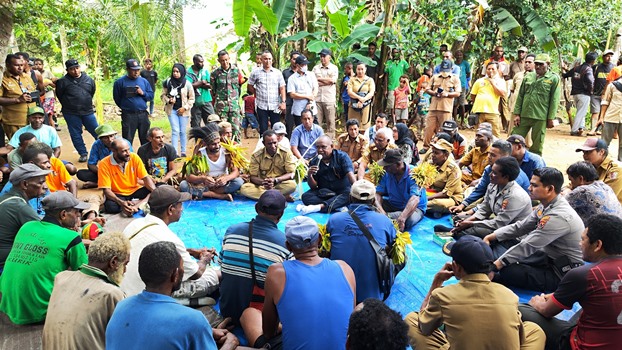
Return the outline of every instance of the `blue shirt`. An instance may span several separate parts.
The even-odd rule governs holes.
[[[112,154],[112,151],[106,147],[104,143],[98,138],[93,144],[89,155],[88,164],[93,165],[97,165],[99,161],[108,156]],[[125,140],[130,146],[130,152],[134,152],[131,144],[129,141]]]
[[[199,311],[180,304],[170,296],[144,291],[142,293],[125,299],[118,303],[106,328],[106,350],[147,349],[153,350],[162,349],[199,349],[216,350],[217,346],[213,338],[211,327],[204,315]]]
[[[488,186],[490,182],[491,165],[486,166],[478,184],[475,189],[462,203],[470,204],[474,202],[483,197],[486,192]],[[520,187],[524,189],[527,194],[530,194],[529,189],[530,184],[530,180],[521,168],[519,175],[515,181]]]
[[[313,160],[309,165],[318,165],[319,167],[318,172],[312,176],[318,184],[318,188],[327,188],[338,194],[341,193],[347,193],[349,194],[351,186],[347,176],[347,172],[354,172],[352,161],[346,153],[340,150],[333,149],[331,158],[328,165],[322,161]]]
[[[526,150],[522,163],[520,165],[521,170],[527,175],[528,179],[531,178],[535,169],[546,167],[545,162],[542,157],[536,154],[530,152]]]
[[[43,125],[38,129],[33,129],[30,124],[17,130],[13,135],[9,143],[13,148],[17,149],[19,146],[19,137],[24,133],[29,132],[36,136],[37,141],[46,144],[52,148],[62,147],[62,143],[55,129],[48,125]]]
[[[368,298],[382,299],[383,295],[380,291],[378,277],[376,270],[376,256],[369,242],[347,211],[333,214],[329,217],[326,228],[330,234],[331,246],[331,259],[344,261],[353,269],[356,281],[356,298],[358,304]],[[390,219],[386,216],[376,212],[372,206],[357,203],[348,205],[349,211],[354,211],[368,229],[373,237],[381,246],[392,245],[396,236],[396,230]]]
[[[382,194],[391,205],[399,210],[405,209],[407,203],[412,196],[416,196],[420,198],[417,207],[424,212],[427,210],[427,195],[425,190],[422,191],[415,181],[410,175],[410,171],[414,166],[405,164],[408,170],[404,172],[401,178],[397,179],[394,175],[387,173],[381,178],[379,183],[376,188],[376,192]]]
[[[292,131],[292,135],[290,141],[290,146],[297,146],[299,152],[304,159],[310,159],[314,157],[317,153],[316,147],[314,142],[321,136],[324,134],[323,129],[319,126],[317,124],[313,124],[311,130],[307,130],[303,124],[301,124]]]
[[[114,81],[113,90],[113,98],[118,107],[120,107],[122,111],[130,112],[147,111],[147,106],[146,102],[152,101],[154,97],[154,93],[149,82],[145,79],[139,76],[137,79],[131,79],[126,75]],[[137,86],[143,91],[144,95],[138,95],[131,97],[127,97],[128,90]]]
[[[347,88],[344,88],[343,85],[348,83],[347,82],[350,80],[350,76],[345,76],[343,79],[342,83],[342,87],[343,91],[341,95],[343,103],[345,104],[350,102],[350,97],[348,93]]]
[[[471,69],[469,63],[465,60],[464,60],[459,64],[454,64],[460,67],[460,79],[463,90],[466,90],[471,79]]]

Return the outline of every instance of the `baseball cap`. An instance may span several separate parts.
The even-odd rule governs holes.
[[[77,209],[82,210],[89,208],[88,204],[79,200],[75,197],[70,192],[64,191],[56,191],[46,196],[41,202],[44,210],[66,209],[73,208]]]
[[[19,165],[19,166],[10,173],[9,180],[13,185],[15,185],[25,180],[35,177],[43,176],[47,176],[52,171],[48,170],[44,170],[40,168],[37,165],[30,163]]]
[[[70,59],[66,61],[65,64],[66,69],[69,69],[80,65],[78,61],[74,59]]]
[[[285,230],[286,241],[295,249],[302,249],[309,248],[316,244],[319,238],[319,229],[316,222],[311,218],[304,216],[297,216],[286,223]]]
[[[602,55],[603,56],[607,55],[608,54],[612,54],[613,56],[614,52],[614,51],[609,49],[607,50],[605,50]]]
[[[319,53],[320,57],[321,56],[329,55],[332,56],[332,53],[330,49],[326,48],[322,49]]]
[[[43,108],[36,106],[34,107],[32,107],[28,108],[28,111],[27,116],[32,116],[30,115],[38,114],[45,115],[45,112]]]
[[[273,131],[277,134],[287,134],[286,128],[284,124],[281,122],[276,122],[272,127]]]
[[[282,213],[287,206],[286,199],[280,191],[272,189],[264,192],[260,197],[256,205],[256,211],[272,215],[277,215]]]
[[[490,270],[495,259],[494,258],[493,253],[489,245],[485,243],[482,239],[476,236],[466,235],[455,241],[445,243],[442,249],[444,254],[452,257],[455,262],[463,267],[468,273],[488,273]]]
[[[492,139],[492,132],[490,130],[481,128],[477,130],[475,134],[477,135],[481,135],[485,136],[489,139]]]
[[[442,129],[446,131],[453,131],[457,129],[458,128],[458,124],[453,120],[446,120],[448,121],[444,121],[442,125]]]
[[[100,124],[95,130],[95,132],[99,138],[106,136],[112,135],[117,133],[112,127],[112,126],[105,124]]]
[[[604,140],[596,138],[587,138],[583,145],[577,148],[575,152],[586,151],[590,151],[596,149],[608,149],[608,147]]]
[[[376,192],[376,188],[374,184],[367,180],[358,180],[353,183],[351,187],[350,195],[356,199],[366,201],[375,197]]]
[[[550,56],[547,54],[543,54],[545,53],[536,55],[535,60],[534,58],[534,63],[546,63],[550,62]]]
[[[400,151],[396,149],[390,149],[385,152],[383,159],[382,159],[378,161],[378,165],[383,166],[387,166],[401,162],[403,159],[402,155]]]
[[[485,129],[491,131],[492,131],[492,124],[488,122],[483,122],[479,124],[478,129]]]
[[[129,69],[135,70],[140,69],[142,68],[137,60],[133,59],[128,59],[126,62],[126,68]]]
[[[436,143],[431,144],[431,146],[439,150],[447,151],[447,152],[451,153],[453,150],[453,145],[447,141],[443,139],[439,139]]]
[[[167,207],[173,204],[187,201],[191,199],[191,194],[186,192],[179,192],[173,187],[169,185],[158,186],[155,190],[153,190],[148,201],[149,206],[152,208],[158,208]]]
[[[305,56],[301,54],[296,58],[295,63],[299,65],[308,65],[309,63],[309,62]]]
[[[453,63],[448,59],[444,59],[441,64],[440,67],[440,71],[443,72],[451,72],[451,71],[453,67]]]
[[[528,52],[528,51],[527,47],[523,46],[519,47],[517,51],[519,52],[523,51],[521,52]]]
[[[514,135],[509,136],[507,140],[507,142],[511,143],[512,144],[520,144],[524,146],[526,145],[526,142],[523,136],[516,134],[512,134]]]
[[[221,119],[219,115],[215,114],[210,114],[207,119],[209,123],[210,122],[221,122]]]

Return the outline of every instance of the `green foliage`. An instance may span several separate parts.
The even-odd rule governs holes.
[[[511,13],[504,8],[499,8],[493,11],[493,18],[496,23],[500,29],[506,32],[510,32],[517,36],[522,36],[522,28],[518,22]]]
[[[290,25],[295,13],[296,4],[296,0],[274,0],[272,4],[272,9],[278,21],[277,33],[281,33],[285,31],[288,26]]]
[[[250,0],[233,0],[233,19],[235,31],[237,35],[242,37],[247,35],[253,20],[253,11],[250,5]]]
[[[254,12],[258,20],[266,30],[268,33],[275,35],[278,27],[279,23],[275,14],[271,8],[267,6],[260,0],[249,0],[250,5]]]

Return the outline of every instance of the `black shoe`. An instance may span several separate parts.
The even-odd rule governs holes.
[[[466,235],[465,233],[461,232],[454,232],[452,236],[455,239],[453,240],[458,240],[462,237]]]
[[[78,162],[82,163],[87,162],[87,155],[80,155]]]
[[[450,232],[453,228],[453,227],[442,225],[435,225],[434,228],[434,232]]]
[[[55,124],[55,130],[57,131],[61,131],[61,127],[57,124],[56,126]]]
[[[419,152],[419,154],[423,154],[427,153],[428,149],[422,148]]]

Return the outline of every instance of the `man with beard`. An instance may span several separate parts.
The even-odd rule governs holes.
[[[214,114],[214,109],[212,104],[210,77],[209,69],[204,68],[204,58],[199,54],[195,54],[193,58],[193,64],[187,68],[186,80],[187,80],[193,85],[195,96],[195,101],[191,111],[191,120],[190,124],[192,128],[201,126],[201,120],[204,124],[208,123],[207,116]]]
[[[509,69],[509,78],[514,80],[514,76],[520,72],[525,71],[525,59],[528,52],[528,49],[523,46],[519,48],[518,47],[516,60],[510,64]]]
[[[130,242],[123,234],[116,232],[102,235],[90,244],[88,252],[88,263],[81,266],[78,271],[63,271],[56,276],[43,331],[43,349],[79,349],[84,348],[105,350],[105,329],[117,303],[126,297],[119,287],[130,258]]]
[[[98,187],[103,190],[105,199],[104,206],[107,213],[114,214],[122,212],[127,216],[131,216],[139,210],[139,206],[144,202],[148,200],[150,193],[155,189],[155,185],[152,179],[148,174],[142,161],[138,155],[130,152],[130,146],[123,140],[114,140],[111,144],[112,154],[104,158],[98,165],[99,169],[98,174]],[[143,180],[144,186],[138,183],[139,178]]]
[[[42,200],[46,215],[41,221],[30,221],[22,226],[16,236],[11,251],[8,255],[0,281],[0,290],[2,297],[0,304],[0,310],[7,315],[14,324],[29,324],[43,322],[46,316],[48,304],[54,283],[54,277],[59,273],[68,269],[76,270],[88,262],[86,250],[81,238],[75,230],[80,222],[80,211],[89,207],[86,203],[80,201],[67,191],[59,191],[51,194]]]
[[[164,133],[161,128],[157,127],[149,129],[148,136],[149,142],[139,147],[137,153],[145,166],[147,171],[153,178],[156,184],[163,184],[168,183],[176,173],[175,165],[173,161],[178,157],[175,148],[170,144],[164,143]]]
[[[126,67],[127,75],[116,80],[113,86],[113,97],[115,102],[122,112],[121,116],[122,136],[132,143],[137,130],[139,135],[140,144],[147,143],[147,133],[150,126],[149,114],[147,110],[147,102],[153,100],[154,93],[148,81],[139,75],[141,67],[135,59],[129,59],[126,63]]]

